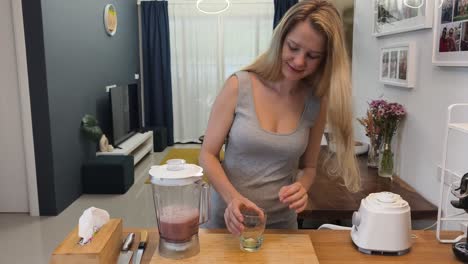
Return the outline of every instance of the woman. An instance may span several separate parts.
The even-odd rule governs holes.
[[[447,43],[448,51],[456,51],[458,50],[457,47],[454,34],[454,28],[450,28],[447,39]]]
[[[333,5],[324,0],[299,2],[289,10],[275,30],[269,49],[252,64],[229,78],[214,103],[199,158],[200,162],[216,191],[212,196],[211,220],[206,227],[213,228],[227,228],[232,233],[238,235],[244,230],[241,207],[253,209],[262,214],[261,207],[267,213],[267,228],[297,228],[297,214],[306,208],[308,198],[307,193],[315,178],[321,139],[326,121],[331,130],[336,148],[337,163],[346,186],[353,191],[357,191],[360,183],[354,155],[354,148],[348,55],[345,49],[342,24],[339,14]],[[223,163],[219,162],[219,152],[227,136],[228,140]],[[303,169],[302,177],[296,177],[299,166]]]
[[[439,52],[448,52],[449,50],[447,35],[447,29],[445,26],[442,31],[441,36],[439,40]]]

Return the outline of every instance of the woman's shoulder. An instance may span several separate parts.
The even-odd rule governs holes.
[[[320,96],[316,95],[314,91],[312,91],[308,97],[308,101],[312,103],[320,104],[321,102],[325,97],[326,96]]]
[[[307,105],[306,118],[310,120],[315,120],[320,110],[321,105],[323,101],[324,99],[325,101],[325,96],[320,96],[316,95],[314,90],[312,89],[309,93],[307,97],[307,102],[306,100]]]
[[[256,86],[260,79],[256,73],[251,71],[241,70],[232,74],[231,77],[234,76],[238,79],[237,80],[238,92],[239,92],[244,95],[248,95],[246,93],[252,86]]]
[[[225,82],[224,86],[221,92],[223,94],[230,97],[237,97],[238,91],[238,87],[239,81],[237,75],[233,74],[225,81]]]
[[[238,95],[238,80],[235,75],[231,75],[225,82],[222,88],[219,92],[213,105],[213,111],[220,113],[221,112],[225,112],[227,113],[234,112],[236,107]]]
[[[319,97],[312,93],[308,98],[307,101],[308,106],[309,110],[315,113],[319,109],[323,98],[321,97]]]
[[[238,78],[245,78],[249,77],[250,78],[255,77],[253,78],[258,78],[258,75],[254,72],[246,70],[240,70],[238,71],[233,73],[231,76],[236,76]]]
[[[305,83],[302,83],[303,87],[305,90],[306,102],[309,104],[320,104],[321,101],[323,96],[321,96],[317,95],[316,87],[313,85]]]

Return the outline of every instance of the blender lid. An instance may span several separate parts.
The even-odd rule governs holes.
[[[375,209],[389,211],[399,210],[409,208],[409,207],[408,203],[404,200],[403,200],[401,196],[397,194],[389,192],[381,192],[379,193],[372,193],[368,195],[365,199],[366,200],[368,205]]]
[[[172,160],[168,160],[167,164],[161,165],[152,166],[149,172],[152,184],[165,185],[183,185],[190,184],[200,179],[203,174],[203,168],[194,164],[188,164],[182,159],[176,159]]]

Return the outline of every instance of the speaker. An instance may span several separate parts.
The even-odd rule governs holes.
[[[162,152],[167,146],[167,131],[166,127],[146,127],[142,130],[147,131],[152,131],[153,133],[153,147],[155,152]]]

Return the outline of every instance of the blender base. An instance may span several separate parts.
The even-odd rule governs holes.
[[[190,241],[183,243],[177,243],[169,242],[162,238],[159,239],[159,245],[158,247],[160,256],[171,259],[182,259],[191,257],[196,255],[200,252],[199,239],[198,234],[196,234],[191,237]]]

